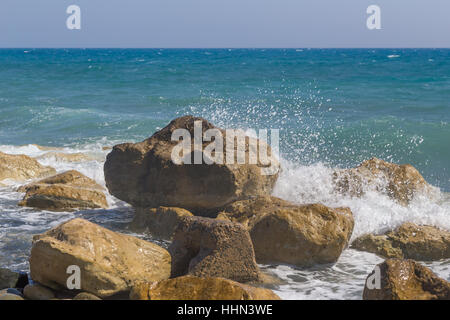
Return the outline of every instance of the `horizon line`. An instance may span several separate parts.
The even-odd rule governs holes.
[[[369,50],[380,49],[450,49],[450,45],[449,47],[1,47],[0,45],[0,50],[5,49],[70,49],[149,49],[170,50],[174,49],[183,50],[206,50],[204,49],[212,50],[237,50],[241,49],[252,50],[291,50],[298,49],[307,50],[320,49],[324,50],[329,49],[329,50],[342,49],[365,49]]]

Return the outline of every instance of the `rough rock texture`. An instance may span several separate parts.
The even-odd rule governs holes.
[[[35,284],[29,284],[24,288],[23,293],[25,298],[32,300],[50,300],[56,297],[52,290],[41,285],[37,283],[33,283]]]
[[[102,300],[102,299],[90,293],[84,292],[82,292],[78,294],[72,299],[75,300]]]
[[[156,238],[168,240],[172,239],[173,234],[182,217],[194,216],[190,212],[182,208],[170,207],[159,207],[157,208],[136,208],[135,214],[133,220],[130,225],[130,229],[136,232],[147,232]]]
[[[230,222],[200,217],[185,217],[180,222],[175,232],[172,243],[168,250],[172,256],[172,277],[182,276],[188,274],[201,277],[220,277],[229,279],[240,282],[258,281],[260,278],[260,272],[255,260],[254,252],[250,237],[247,230],[241,225]]]
[[[0,181],[6,179],[10,179],[16,181],[25,181],[30,179],[39,178],[43,178],[52,175],[56,173],[55,169],[50,167],[41,165],[38,161],[30,157],[23,155],[14,155],[6,154],[0,151]]]
[[[320,204],[296,205],[284,200],[274,197],[265,196],[236,202],[228,206],[218,215],[217,219],[228,219],[235,222],[240,222],[249,229],[258,263],[286,263],[301,266],[310,266],[316,264],[332,263],[338,260],[341,253],[347,245],[352,233],[354,224],[352,213],[349,208],[330,208]]]
[[[153,283],[141,283],[135,286],[130,294],[130,299],[135,300],[281,300],[278,296],[269,289],[259,288],[246,285],[230,280],[222,278],[215,278],[211,277],[203,278],[192,276],[184,276]]]
[[[18,192],[27,192],[24,198],[18,205],[25,206],[54,211],[68,211],[77,209],[104,208],[108,207],[105,195],[102,187],[93,180],[74,170],[71,170],[39,181],[19,188]]]
[[[333,177],[336,188],[339,192],[353,196],[361,196],[368,190],[374,190],[383,193],[396,200],[403,205],[407,205],[417,193],[431,194],[433,188],[429,185],[418,171],[412,166],[408,164],[400,165],[384,161],[376,158],[372,158],[363,162],[356,168],[341,170],[335,172]]]
[[[380,288],[373,287],[373,282],[368,283],[375,274],[375,270],[368,276],[363,294],[363,300],[450,300],[450,283],[438,277],[429,269],[412,260],[389,259],[378,265],[380,278]]]
[[[274,174],[270,175],[262,175],[263,171],[270,167],[270,163],[264,164],[258,160],[256,164],[249,164],[248,160],[243,164],[226,164],[226,141],[224,137],[224,164],[206,164],[175,164],[172,160],[172,151],[179,141],[171,141],[172,133],[177,129],[187,129],[191,136],[191,148],[192,152],[188,154],[194,163],[194,121],[201,121],[203,133],[208,129],[215,129],[225,137],[225,131],[215,127],[204,119],[190,116],[184,116],[175,120],[146,140],[136,144],[128,143],[116,145],[107,157],[104,168],[106,185],[112,195],[136,207],[153,207],[164,206],[185,208],[195,213],[218,208],[233,201],[255,195],[270,194],[276,181],[279,167],[278,161],[271,156],[271,161]],[[253,150],[250,143],[258,140],[251,138],[245,137],[246,144],[245,157],[249,157],[249,150]],[[206,157],[205,148],[212,142],[205,142],[202,146],[202,152]],[[271,155],[270,146],[267,152]]]
[[[437,260],[450,258],[450,232],[430,226],[421,226],[411,223],[405,223],[396,229],[383,235],[365,235],[352,242],[352,248],[377,254],[383,257],[392,258],[401,258],[425,261]]]
[[[169,253],[164,249],[152,243],[108,230],[83,219],[77,218],[62,224],[40,235],[34,236],[30,260],[31,279],[44,285],[57,290],[66,288],[67,279],[70,275],[66,273],[68,266],[75,265],[80,268],[81,276],[81,290],[92,293],[100,297],[104,297],[128,290],[138,281],[152,282],[167,279],[170,275],[170,269],[171,259]]]
[[[404,258],[402,250],[399,248],[393,248],[392,243],[386,235],[380,235],[366,234],[354,240],[351,244],[351,248],[362,251],[373,253],[385,258]]]

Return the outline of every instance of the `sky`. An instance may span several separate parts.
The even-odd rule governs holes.
[[[36,48],[41,47],[80,47],[172,48],[287,48],[392,47],[450,47],[450,0],[0,0],[0,47]],[[70,5],[78,5],[81,10],[81,30],[69,30],[65,24],[69,15],[65,12]],[[369,15],[366,11],[369,5],[378,5],[381,10],[381,29],[369,30],[365,24]]]

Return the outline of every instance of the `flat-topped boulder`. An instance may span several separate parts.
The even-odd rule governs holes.
[[[388,196],[403,205],[407,205],[417,194],[426,194],[431,195],[434,188],[428,184],[416,168],[411,165],[407,164],[400,165],[387,162],[377,158],[373,158],[363,162],[357,167],[350,169],[345,169],[334,172],[333,179],[336,189],[338,192],[352,196],[361,196],[369,190],[375,190]]]
[[[116,197],[136,207],[150,207],[155,208],[161,206],[185,208],[195,213],[219,208],[233,201],[256,195],[270,194],[278,176],[279,164],[272,154],[270,147],[262,141],[240,134],[244,140],[243,149],[245,161],[241,164],[237,162],[237,142],[227,145],[227,131],[216,127],[204,119],[190,116],[185,116],[174,120],[164,128],[142,142],[116,145],[108,155],[104,167],[106,185],[110,193]],[[211,141],[195,143],[194,130],[200,132],[201,139],[206,136],[208,132],[220,135],[224,138],[217,140],[223,143],[222,149],[218,144],[215,151],[210,150]],[[266,146],[270,163],[262,162],[258,156],[253,164],[250,160],[255,143]],[[188,137],[182,142],[177,139],[179,131],[184,129]],[[195,158],[200,158],[200,164],[195,164]],[[228,158],[236,160],[231,163],[227,162]],[[267,170],[271,168],[271,174],[267,174]],[[218,161],[220,153],[222,162]],[[227,157],[227,149],[231,150]],[[240,139],[229,139],[235,141]]]
[[[228,279],[211,277],[203,278],[188,275],[153,283],[141,283],[136,285],[130,293],[130,300],[281,300],[278,296],[269,289],[255,287],[239,283]]]
[[[137,232],[146,232],[153,236],[154,238],[166,240],[171,240],[176,229],[181,220],[182,217],[189,217],[194,215],[187,210],[181,208],[171,207],[159,207],[157,208],[136,208],[133,220],[129,226],[130,230]]]
[[[56,174],[56,170],[51,167],[41,165],[37,160],[32,158],[25,155],[17,155],[7,154],[0,151],[0,181],[7,179],[13,180],[19,182],[26,181],[32,179],[37,179],[47,177]]]
[[[412,260],[393,259],[389,259],[384,262],[376,266],[373,272],[367,277],[363,295],[363,300],[450,300],[450,282],[440,278],[434,274],[431,270]]]
[[[256,262],[252,243],[248,231],[240,224],[208,218],[198,217],[183,217],[174,233],[172,244],[168,247],[172,257],[172,277],[182,276],[187,274],[202,277],[220,277],[229,279],[240,282],[260,281],[260,272]]]
[[[98,184],[93,180],[74,170],[71,170],[39,181],[19,188],[18,191],[26,193],[23,200],[18,205],[54,211],[72,211],[76,209],[84,209],[107,208],[108,206],[103,187]]]
[[[394,230],[381,235],[374,235],[370,234],[364,235],[356,239],[352,242],[351,247],[358,250],[370,252],[386,258],[398,258],[411,259],[423,261],[428,261],[446,259],[450,259],[450,232],[431,226],[422,226],[407,222]]]
[[[249,230],[258,263],[285,263],[300,266],[309,266],[336,262],[342,252],[346,247],[353,231],[354,223],[352,212],[347,208],[330,208],[321,204],[298,205],[272,196],[262,196],[246,200],[238,201],[227,206],[219,214],[217,219],[225,219],[243,224]]]
[[[30,259],[31,278],[43,285],[58,291],[67,289],[67,280],[70,275],[67,271],[69,266],[76,266],[80,268],[80,280],[81,290],[88,292],[100,297],[105,297],[128,291],[138,282],[151,282],[163,280],[169,278],[171,270],[171,258],[169,252],[155,244],[127,235],[114,232],[82,219],[77,218],[64,223],[40,235],[34,236]]]

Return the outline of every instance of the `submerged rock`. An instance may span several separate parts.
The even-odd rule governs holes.
[[[184,276],[153,283],[140,283],[134,287],[130,294],[130,300],[281,300],[278,296],[269,289],[259,288],[246,285],[230,280],[222,278],[217,278],[211,277],[203,278],[192,276]]]
[[[218,215],[217,219],[226,219],[241,223],[248,228],[253,244],[258,263],[286,263],[301,266],[308,266],[336,262],[344,249],[347,245],[353,231],[354,223],[352,212],[347,208],[330,208],[320,204],[297,205],[275,197],[264,196],[235,202],[228,206]]]
[[[182,219],[175,232],[172,243],[169,248],[172,258],[172,277],[176,277],[188,274],[201,277],[220,277],[229,279],[240,282],[260,281],[260,272],[255,260],[254,252],[251,240],[247,230],[242,225],[230,222],[200,217],[186,217]]]
[[[129,290],[137,281],[152,282],[167,279],[170,275],[171,256],[166,250],[152,243],[130,236],[111,231],[85,220],[77,218],[64,223],[40,235],[34,236],[30,260],[31,279],[56,290],[66,289],[68,276],[67,268],[74,265],[80,267],[81,290],[91,293],[100,297],[104,297]]]
[[[39,181],[19,188],[18,192],[26,192],[24,199],[18,205],[54,211],[69,211],[77,209],[106,208],[108,207],[105,195],[103,191],[104,189],[93,180],[74,170],[71,170]]]
[[[52,152],[48,152],[36,158],[39,159],[52,159],[52,158],[58,161],[71,162],[80,162],[96,160],[95,158],[89,155],[82,153],[72,153]]]
[[[370,252],[388,258],[401,258],[428,261],[444,259],[450,258],[450,232],[431,226],[420,226],[413,223],[405,223],[398,228],[383,235],[364,235],[354,240],[351,247],[358,250]]]
[[[384,194],[395,200],[402,205],[407,205],[413,198],[417,194],[431,194],[433,189],[424,179],[417,169],[408,164],[400,165],[384,161],[376,158],[372,158],[363,162],[355,168],[336,171],[333,176],[333,180],[336,188],[340,193],[347,194],[354,196],[361,196],[368,190],[375,190]]]
[[[218,208],[236,200],[256,195],[270,194],[278,175],[279,163],[271,154],[271,149],[266,144],[271,161],[267,165],[258,160],[255,165],[246,160],[246,164],[226,164],[226,138],[223,139],[223,164],[214,163],[206,164],[203,160],[201,164],[175,164],[172,160],[172,153],[174,148],[180,142],[171,140],[173,132],[178,129],[186,129],[190,133],[191,141],[185,149],[189,149],[185,158],[194,158],[194,132],[195,122],[200,123],[203,135],[207,129],[212,129],[226,137],[225,130],[215,127],[205,119],[189,116],[185,116],[176,119],[146,140],[136,144],[130,143],[116,145],[108,156],[104,166],[106,185],[110,193],[116,197],[136,207],[156,207],[163,206],[184,208],[196,213]],[[253,138],[245,137],[245,159],[249,159],[250,145],[259,141]],[[204,149],[212,142],[204,142],[201,146],[201,156],[211,160]],[[273,174],[265,176],[264,171],[270,167]],[[236,142],[233,150],[236,157]]]
[[[15,181],[22,182],[31,179],[35,179],[47,177],[52,175],[56,173],[55,169],[50,167],[41,165],[38,161],[32,158],[25,155],[13,155],[0,152],[0,181],[7,179],[10,179]]]
[[[375,270],[368,276],[363,294],[363,300],[450,300],[450,283],[438,277],[429,269],[412,260],[390,259],[376,266]],[[375,279],[379,276],[379,280]]]
[[[136,232],[148,232],[154,237],[160,239],[171,240],[174,232],[183,217],[193,216],[191,212],[181,208],[169,207],[159,207],[157,208],[136,208],[135,214],[133,220],[130,225],[130,229]]]

